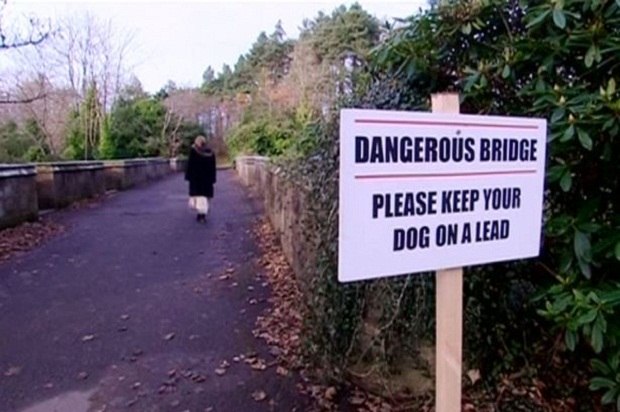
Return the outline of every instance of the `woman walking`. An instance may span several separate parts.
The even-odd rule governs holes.
[[[216,181],[216,158],[214,153],[208,146],[204,136],[197,136],[190,150],[185,177],[189,184],[190,207],[197,211],[196,221],[201,222],[206,222],[206,216],[209,210],[211,200],[214,194],[214,188],[213,186]]]

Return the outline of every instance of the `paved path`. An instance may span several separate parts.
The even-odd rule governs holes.
[[[214,207],[206,225],[198,225],[186,205],[186,187],[180,174],[144,187],[117,194],[93,207],[57,213],[55,217],[67,226],[68,230],[37,249],[0,265],[0,412],[161,411],[287,411],[304,409],[293,378],[277,376],[273,367],[263,371],[252,370],[247,364],[234,362],[232,357],[255,352],[268,361],[273,360],[264,344],[251,334],[256,317],[264,308],[268,290],[257,276],[255,261],[257,250],[249,230],[259,211],[249,199],[231,171],[220,172]],[[269,396],[258,403],[250,394],[262,390]],[[222,377],[214,372],[224,360],[230,363]],[[236,268],[231,280],[218,278],[230,267]],[[259,304],[249,304],[250,299],[257,299]]]

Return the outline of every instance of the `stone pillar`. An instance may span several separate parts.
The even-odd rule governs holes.
[[[34,165],[12,165],[0,164],[0,229],[16,225],[22,222],[30,220],[36,220],[38,217],[38,207],[36,185],[36,173]]]

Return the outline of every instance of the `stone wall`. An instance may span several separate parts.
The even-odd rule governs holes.
[[[306,196],[304,190],[286,178],[279,168],[271,164],[268,158],[253,156],[235,158],[235,167],[242,182],[251,189],[253,193],[264,200],[265,212],[278,236],[283,252],[303,287],[305,279],[312,274],[311,267],[313,261],[311,248],[307,247],[306,238],[303,232],[304,226],[299,223],[304,213],[306,205]]]
[[[36,171],[34,165],[10,165],[0,164],[0,229],[18,224],[24,221],[33,220],[37,219],[38,215],[37,186],[36,183]]]
[[[170,159],[170,167],[173,172],[184,172],[187,166],[187,159],[183,158],[174,158]]]
[[[105,184],[104,167],[103,162],[93,161],[80,161],[78,162],[65,162],[41,163],[36,165],[37,177],[37,191],[39,206],[42,209],[60,208],[67,206],[76,201],[94,197],[105,194]]]
[[[151,158],[149,159],[131,159],[101,162],[97,161],[86,161],[43,163],[27,165],[12,165],[0,164],[0,229],[18,224],[24,221],[37,219],[39,209],[62,208],[76,201],[102,195],[108,190],[124,190],[151,181],[159,179],[173,172],[181,172],[185,169],[186,159]]]
[[[173,168],[173,160],[176,164],[176,159],[151,158],[153,159],[129,159],[108,161],[104,162],[104,168],[105,184],[106,190],[124,190],[144,183],[151,180],[157,180],[168,174],[172,171],[176,171],[176,167]]]
[[[157,158],[148,159],[148,180],[157,180],[170,173],[170,163],[169,159]]]

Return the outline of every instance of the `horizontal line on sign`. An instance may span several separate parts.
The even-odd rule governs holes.
[[[435,121],[413,120],[400,120],[378,119],[355,119],[355,123],[370,124],[384,124],[407,125],[434,126],[445,126],[468,127],[490,128],[513,129],[538,130],[539,126],[535,125],[509,124],[493,124],[487,123],[465,122]]]
[[[446,173],[422,173],[400,174],[385,174],[363,175],[356,175],[355,179],[363,180],[374,179],[406,179],[429,178],[445,178],[468,177],[494,176],[537,174],[537,170],[513,170],[511,171],[501,171],[479,172]]]

